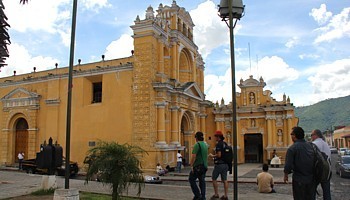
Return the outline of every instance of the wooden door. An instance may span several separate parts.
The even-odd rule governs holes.
[[[15,140],[15,161],[18,162],[18,158],[17,156],[19,152],[23,152],[24,154],[25,159],[27,158],[28,140],[28,125],[25,119],[21,118],[22,119],[19,119],[16,125]]]
[[[18,158],[17,156],[19,152],[24,152],[25,157],[26,159],[27,154],[28,138],[28,131],[26,130],[17,130],[16,133],[16,143],[15,150],[16,162],[18,162]]]

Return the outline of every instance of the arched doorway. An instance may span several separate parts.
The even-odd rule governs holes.
[[[191,138],[193,135],[193,129],[194,131],[193,124],[193,117],[191,113],[189,112],[185,112],[181,119],[181,145],[185,147],[184,150],[184,154],[183,163],[185,166],[189,164],[191,152]]]
[[[27,121],[23,118],[20,118],[16,121],[15,126],[15,153],[14,158],[15,156],[15,161],[18,162],[18,160],[17,156],[19,152],[23,152],[26,158],[28,151],[28,125]]]

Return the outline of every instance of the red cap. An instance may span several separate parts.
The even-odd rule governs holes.
[[[219,130],[215,131],[214,137],[215,136],[223,136],[223,133]]]

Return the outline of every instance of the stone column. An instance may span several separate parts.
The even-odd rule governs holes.
[[[9,146],[8,148],[9,140],[9,133],[10,133],[9,129],[3,129],[0,137],[0,157],[1,159],[0,164],[2,165],[8,163],[6,162],[10,162],[7,157]]]
[[[205,120],[207,116],[206,114],[202,113],[200,115],[199,113],[200,121],[200,130],[204,133],[206,133],[206,122],[205,124],[206,121]]]
[[[165,135],[166,130],[165,129],[165,107],[166,103],[164,102],[158,102],[160,103],[156,103],[157,111],[157,139],[156,146],[161,147],[162,147],[166,146]]]
[[[271,127],[272,144],[273,147],[276,147],[277,141],[277,136],[276,125],[276,121],[277,120],[273,119],[271,121],[272,126]]]
[[[272,147],[272,127],[271,129],[272,125],[271,118],[270,116],[267,116],[267,130],[268,142],[267,147]]]
[[[289,133],[291,132],[292,128],[292,119],[290,118],[288,118],[288,123],[287,127],[288,127],[287,133],[288,139],[288,146],[292,145],[293,143],[293,142]]]
[[[180,135],[179,128],[179,117],[178,113],[179,111],[179,107],[177,106],[173,106],[171,109],[171,144],[176,146],[180,146],[180,138],[179,133]]]
[[[35,129],[28,129],[28,158],[35,158],[36,156],[36,147],[39,147],[39,144],[36,143],[37,139],[38,132],[37,134],[38,129],[34,128]]]

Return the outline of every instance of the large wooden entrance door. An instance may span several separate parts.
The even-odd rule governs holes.
[[[17,122],[15,128],[16,126],[15,137],[15,158],[16,162],[18,162],[18,158],[17,156],[19,152],[23,152],[26,159],[27,154],[28,144],[28,125],[26,120],[22,118],[20,118]]]
[[[245,163],[262,163],[263,154],[262,139],[262,135],[260,134],[245,134],[244,136],[245,154]]]

